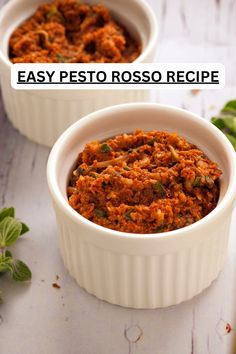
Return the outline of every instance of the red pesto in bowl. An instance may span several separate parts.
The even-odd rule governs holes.
[[[10,59],[14,63],[88,63],[92,62],[103,63],[117,63],[132,62],[141,54],[141,46],[127,31],[124,27],[114,20],[107,7],[101,4],[90,5],[78,0],[54,0],[53,2],[40,5],[34,14],[17,28],[13,33],[10,39],[9,48]]]
[[[219,196],[219,179],[222,173],[217,164],[213,162],[197,147],[175,133],[156,131],[145,132],[138,130],[131,134],[123,134],[102,142],[95,141],[88,143],[79,155],[67,189],[70,206],[80,214],[89,220],[104,227],[119,231],[131,233],[157,233],[175,230],[191,224],[201,219],[212,211],[216,207]]]

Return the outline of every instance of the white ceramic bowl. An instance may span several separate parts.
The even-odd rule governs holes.
[[[19,24],[33,13],[39,4],[45,2],[45,0],[12,0],[0,10],[0,76],[3,98],[6,111],[9,118],[15,127],[24,135],[30,139],[43,145],[52,146],[55,141],[62,132],[70,125],[83,116],[93,111],[110,105],[135,101],[144,101],[148,99],[148,91],[140,90],[70,90],[21,91],[15,90],[10,86],[10,72],[11,64],[8,58],[8,46],[10,35]],[[157,23],[152,10],[145,0],[103,0],[102,3],[108,7],[119,21],[125,25],[128,30],[141,40],[143,48],[141,55],[135,62],[152,62],[154,57],[157,40]],[[89,3],[97,3],[97,0],[88,0]]]
[[[236,163],[235,152],[226,137],[212,124],[192,113],[174,107],[148,103],[135,103],[110,107],[91,114],[72,125],[59,139],[54,146],[49,158],[47,172],[48,182],[57,218],[60,248],[64,262],[70,273],[82,287],[99,298],[109,302],[127,307],[142,308],[163,307],[176,304],[191,298],[210,285],[217,276],[222,268],[226,254],[231,216],[236,192]],[[160,130],[173,131],[183,136],[203,150],[209,157],[218,163],[223,172],[220,187],[220,197],[217,207],[209,214],[198,222],[178,230],[157,234],[131,234],[110,230],[95,224],[81,216],[69,206],[66,191],[70,171],[79,153],[87,142],[94,140],[101,140],[126,132],[133,132],[137,127],[147,131],[155,129]]]

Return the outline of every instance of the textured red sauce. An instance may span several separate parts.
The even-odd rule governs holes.
[[[86,4],[76,0],[54,0],[53,2],[40,5],[35,13],[15,30],[10,39],[9,48],[9,52],[10,58],[13,63],[52,63],[62,62],[75,63],[88,63],[92,62],[103,63],[113,63],[132,62],[140,55],[141,49],[141,45],[133,38],[130,35],[125,28],[115,21],[110,12],[105,6],[100,4],[92,5]]]
[[[134,233],[156,233],[178,229],[194,223],[208,214],[216,207],[219,195],[219,178],[222,173],[217,164],[213,162],[197,147],[176,134],[157,131],[145,132],[138,130],[133,134],[116,136],[104,142],[95,141],[87,144],[79,156],[68,187],[68,194],[70,206],[86,218],[102,226],[115,230]]]

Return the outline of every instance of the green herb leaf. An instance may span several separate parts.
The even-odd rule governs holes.
[[[155,190],[159,197],[164,197],[166,194],[166,190],[164,186],[159,182],[156,182],[153,186],[154,190]]]
[[[12,253],[8,250],[6,250],[5,253],[5,257],[12,258]]]
[[[164,231],[164,226],[160,226],[156,228],[155,233],[160,233]]]
[[[22,235],[26,233],[30,230],[28,226],[24,223],[21,223],[22,227],[20,235]]]
[[[66,61],[66,59],[64,55],[59,53],[58,53],[56,57],[57,57],[58,62],[63,63],[67,62]]]
[[[10,270],[10,266],[12,258],[5,255],[1,255],[0,258],[0,273],[2,273],[6,272]]]
[[[76,170],[73,171],[73,175],[77,177],[84,174],[84,169],[79,166]]]
[[[19,260],[12,260],[10,266],[10,270],[12,277],[15,281],[23,282],[24,281],[30,280],[32,276],[32,274],[30,270],[27,265],[23,262]]]
[[[226,104],[221,111],[221,115],[217,117],[213,117],[211,120],[212,123],[224,133],[233,146],[236,151],[236,100],[232,100],[226,103]]]
[[[200,176],[196,176],[192,184],[193,187],[199,186],[201,181],[201,177]]]
[[[125,212],[125,218],[128,220],[133,221],[132,216],[131,218],[131,214],[134,210],[133,209],[129,209],[129,210]]]
[[[105,143],[101,145],[101,152],[104,153],[108,153],[112,151],[112,148],[107,144]]]
[[[214,184],[214,180],[212,179],[213,178],[207,175],[206,177],[205,175],[205,180],[208,186],[208,187],[212,188]]]
[[[147,145],[152,146],[154,146],[154,144],[156,140],[155,138],[152,139],[147,142]]]
[[[21,234],[22,226],[21,222],[11,217],[5,217],[0,223],[0,247],[2,248],[10,246],[16,242],[20,235]]]
[[[99,178],[99,174],[94,172],[91,172],[90,175],[92,177],[95,179]]]
[[[225,128],[225,124],[223,119],[220,117],[213,117],[212,116],[211,121],[218,129],[223,130]]]
[[[106,215],[105,211],[98,209],[97,210],[95,207],[94,212],[97,217],[101,217],[102,218],[106,217]]]
[[[130,171],[130,168],[126,166],[124,168],[125,171]]]
[[[223,106],[222,112],[231,113],[236,116],[236,100],[232,100],[228,102],[227,102],[224,107]]]
[[[235,137],[232,135],[227,133],[225,134],[226,136],[233,146],[236,151],[236,137]]]
[[[3,208],[0,212],[0,222],[6,217],[8,216],[14,218],[15,214],[15,211],[13,207],[9,207],[11,208]]]
[[[61,20],[61,22],[65,23],[65,19],[61,12],[58,9],[55,5],[52,5],[52,6],[47,14],[47,19],[51,19],[51,17],[56,16]]]
[[[225,127],[229,129],[231,133],[235,135],[236,133],[236,117],[230,116],[226,116],[225,118],[224,116],[224,121]]]

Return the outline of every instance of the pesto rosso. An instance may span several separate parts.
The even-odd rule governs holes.
[[[132,71],[125,70],[125,71],[112,70],[110,73],[102,70],[94,71],[96,70],[82,70],[78,71],[74,70],[60,70],[59,72],[46,70],[35,71],[32,70],[28,71],[18,71],[18,83],[59,83],[92,83],[108,83],[112,84],[127,83],[179,83],[219,83],[218,71],[167,71],[164,76],[159,70],[151,71],[142,71],[138,70]]]
[[[94,141],[87,143],[82,151],[78,151],[78,156],[68,182],[67,193],[70,206],[85,218],[101,226],[123,232],[144,234],[165,232],[175,230],[190,225],[206,216],[216,207],[219,195],[219,180],[222,173],[217,164],[206,156],[204,152],[174,132],[154,131],[145,132],[138,129],[133,133],[118,135],[102,141]]]

